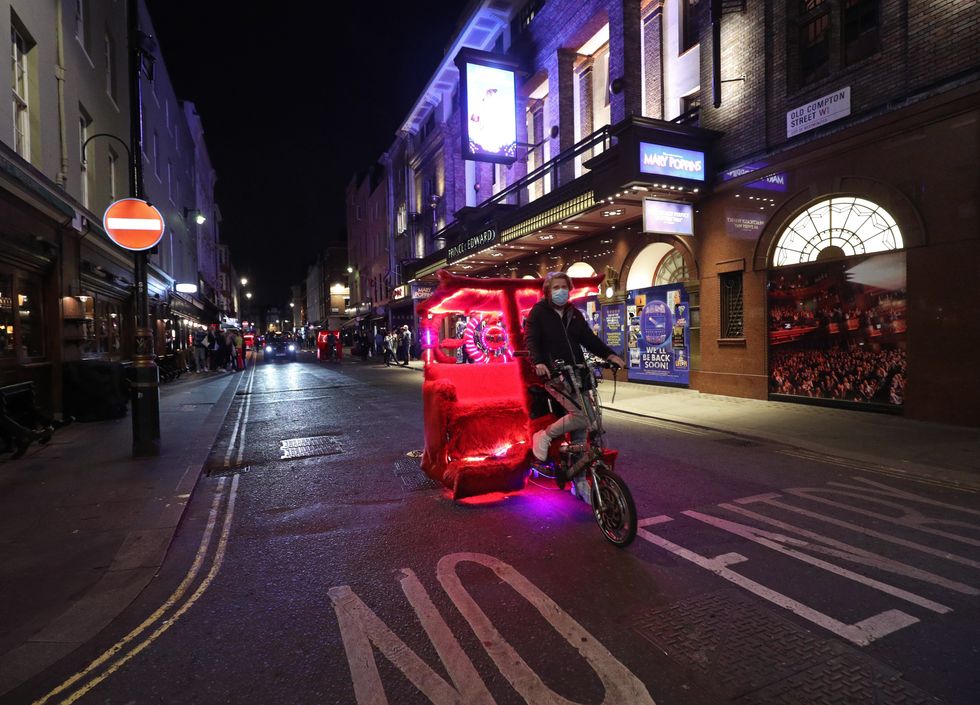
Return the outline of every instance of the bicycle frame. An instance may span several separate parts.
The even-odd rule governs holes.
[[[583,364],[567,364],[562,361],[556,361],[555,367],[558,379],[574,392],[572,400],[582,411],[588,422],[585,444],[570,444],[563,447],[560,453],[560,462],[566,464],[566,478],[573,479],[586,470],[591,491],[592,501],[601,510],[605,510],[595,475],[598,462],[603,460],[605,451],[604,432],[602,425],[602,411],[599,403],[597,385],[590,366]],[[574,464],[568,465],[574,452],[583,454]],[[583,377],[589,381],[583,385]]]

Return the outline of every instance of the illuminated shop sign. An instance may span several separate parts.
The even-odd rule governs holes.
[[[750,189],[774,191],[778,191],[783,192],[787,190],[787,175],[784,171],[779,173],[771,174],[761,179],[747,183],[745,186]]]
[[[693,235],[693,208],[691,204],[650,199],[644,199],[643,206],[643,231],[651,233],[662,233],[680,235]]]
[[[429,298],[432,294],[434,292],[435,286],[430,284],[420,284],[416,283],[411,285],[412,299],[415,300],[424,300]]]
[[[515,65],[493,54],[464,49],[455,59],[460,71],[462,156],[466,159],[510,164],[516,160],[517,138]]]
[[[477,251],[487,248],[499,241],[499,235],[495,228],[491,228],[448,248],[446,257],[448,265],[454,263]]]
[[[705,157],[703,152],[662,145],[640,142],[640,169],[642,173],[673,177],[684,179],[701,181],[705,181]]]

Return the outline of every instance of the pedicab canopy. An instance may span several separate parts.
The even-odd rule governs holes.
[[[549,423],[554,417],[530,418],[528,386],[537,381],[527,358],[514,353],[526,350],[523,324],[532,306],[542,298],[543,279],[481,278],[458,276],[443,270],[438,273],[438,286],[429,298],[417,306],[420,323],[420,341],[425,369],[423,392],[425,439],[422,468],[428,475],[452,490],[454,498],[523,488],[530,457],[530,439],[533,432]],[[571,302],[596,295],[604,276],[572,278]]]

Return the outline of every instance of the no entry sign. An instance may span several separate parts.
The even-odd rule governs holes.
[[[142,200],[134,198],[126,198],[114,202],[106,209],[103,219],[103,225],[106,232],[116,244],[128,250],[139,251],[150,249],[159,243],[164,233],[164,219],[158,209]]]

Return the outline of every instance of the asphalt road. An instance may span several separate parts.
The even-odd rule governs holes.
[[[620,450],[618,469],[633,491],[643,527],[634,545],[623,551],[604,542],[585,504],[543,480],[514,495],[456,504],[422,475],[413,452],[422,448],[420,373],[349,362],[327,366],[302,357],[298,363],[259,364],[242,376],[237,394],[162,573],[124,615],[92,642],[4,699],[4,703],[440,703],[714,704],[909,703],[980,703],[980,502],[975,494],[875,474],[853,466],[798,457],[790,448],[618,413],[606,413],[609,443]]]

